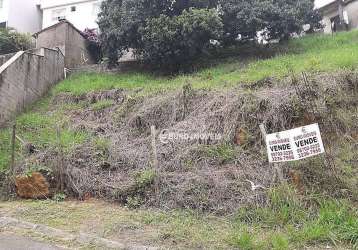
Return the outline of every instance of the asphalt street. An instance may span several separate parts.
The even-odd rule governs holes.
[[[25,237],[16,235],[9,233],[0,233],[0,250],[63,250],[63,248],[60,248],[49,244],[36,241],[33,240]]]

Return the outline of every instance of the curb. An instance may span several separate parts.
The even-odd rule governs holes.
[[[82,233],[76,235],[57,229],[43,225],[39,224],[35,224],[28,222],[9,217],[0,217],[0,228],[5,228],[9,227],[29,230],[54,238],[58,238],[65,241],[75,241],[81,244],[93,244],[99,247],[103,247],[111,249],[141,250],[157,250],[160,248],[155,247],[128,245],[115,241],[110,240],[93,235]]]

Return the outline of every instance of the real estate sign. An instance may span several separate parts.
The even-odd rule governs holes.
[[[283,162],[300,160],[306,158],[321,154],[325,152],[319,128],[318,124],[314,124],[302,127],[267,135],[266,140],[269,161],[273,163],[278,162]]]

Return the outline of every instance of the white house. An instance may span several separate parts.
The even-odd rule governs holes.
[[[98,14],[100,10],[100,5],[102,0],[41,0],[42,20],[42,28],[44,29],[55,24],[60,20],[65,19],[72,23],[76,28],[82,31],[87,28],[98,28],[97,21]]]
[[[321,5],[315,4],[322,15],[323,19],[322,21],[324,25],[324,33],[330,33],[338,31],[354,29],[358,29],[358,0],[327,0],[325,1],[321,0]]]
[[[41,11],[39,7],[39,0],[0,0],[0,27],[10,27],[14,28],[20,32],[27,33],[33,33],[41,30]]]

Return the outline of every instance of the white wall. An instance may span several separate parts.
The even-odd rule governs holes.
[[[353,1],[343,7],[343,11],[346,12],[348,17],[349,25],[348,24],[349,29],[358,29],[358,1]],[[335,17],[335,16],[339,15],[338,9],[339,8],[335,6],[324,12],[322,22],[324,25],[324,33],[332,33],[332,27],[331,18]]]
[[[335,1],[336,0],[315,0],[315,8],[320,8],[331,3]]]
[[[51,8],[61,6],[75,4],[86,2],[92,1],[96,1],[94,0],[39,0],[42,8]]]
[[[3,5],[1,9],[0,10],[0,22],[7,22],[8,20],[8,13],[10,0],[3,0]]]
[[[41,13],[37,5],[38,0],[4,0],[3,7],[0,11],[0,22],[7,22],[7,26],[14,28],[20,32],[27,33],[35,33],[41,29]]]
[[[354,1],[352,2],[346,6],[345,11],[347,11],[349,22],[349,28],[352,29],[358,29],[358,1]]]
[[[77,28],[82,31],[87,28],[99,28],[96,22],[98,14],[100,4],[101,0],[76,1],[65,0],[61,1],[55,0],[45,0],[41,6],[43,10],[43,21],[42,25],[44,29],[45,28],[57,23],[59,21],[55,19],[54,11],[58,11],[63,10],[63,14],[67,20],[73,24]],[[76,8],[76,11],[71,11],[72,6]]]

